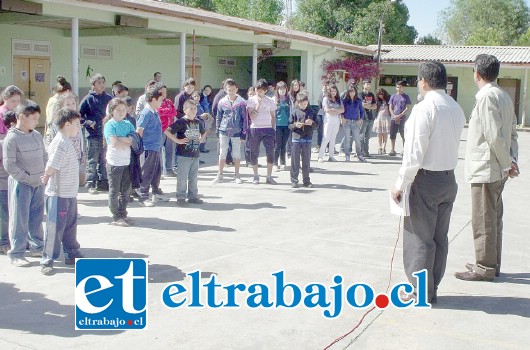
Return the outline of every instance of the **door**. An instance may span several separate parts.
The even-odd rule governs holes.
[[[13,83],[24,92],[26,98],[32,100],[41,107],[41,118],[40,116],[38,127],[44,127],[46,118],[46,108],[47,102],[50,96],[50,59],[34,58],[23,58],[13,57]]]
[[[519,109],[520,84],[522,82],[518,79],[514,79],[502,78],[498,80],[498,85],[509,94],[513,102],[515,115],[517,116],[517,123],[519,124],[521,123]]]

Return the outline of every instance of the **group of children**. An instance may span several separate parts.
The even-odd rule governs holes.
[[[298,189],[300,169],[303,187],[313,187],[309,176],[313,131],[323,124],[317,113],[310,107],[308,94],[300,81],[293,81],[289,87],[283,82],[278,82],[274,91],[263,78],[249,91],[247,101],[239,95],[237,83],[231,79],[224,80],[220,93],[213,99],[211,86],[206,86],[200,94],[196,91],[194,79],[187,79],[174,102],[167,98],[167,89],[156,72],[145,88],[145,94],[140,97],[135,108],[124,84],[118,81],[112,85],[112,96],[105,91],[106,81],[100,73],[91,77],[91,91],[79,104],[66,79],[59,77],[55,95],[51,97],[47,107],[46,139],[36,129],[41,111],[39,106],[28,100],[21,102],[22,92],[15,86],[8,86],[1,95],[0,112],[0,190],[1,208],[0,213],[1,245],[0,253],[8,255],[12,264],[21,267],[30,265],[24,255],[29,247],[29,256],[41,257],[41,272],[45,275],[54,274],[53,263],[59,256],[62,245],[66,264],[74,264],[76,258],[83,258],[77,238],[77,197],[79,185],[87,184],[89,193],[108,192],[108,201],[113,225],[126,227],[134,224],[127,212],[128,203],[136,196],[140,205],[151,208],[158,201],[169,201],[160,188],[161,176],[177,176],[177,206],[184,207],[190,204],[202,204],[197,186],[200,153],[210,152],[205,148],[207,133],[214,120],[219,141],[218,173],[213,183],[223,182],[224,168],[228,162],[235,164],[234,183],[243,183],[240,173],[242,142],[245,141],[244,156],[254,173],[252,183],[259,184],[258,163],[260,144],[264,145],[267,162],[266,184],[276,185],[271,172],[286,170],[286,153],[291,155],[290,174],[291,186]],[[342,106],[328,107],[325,99],[325,113],[331,114],[332,108],[340,115]],[[47,215],[45,231],[41,225],[45,207]],[[360,120],[363,114],[353,113],[353,118]],[[356,92],[348,97],[356,102]]]

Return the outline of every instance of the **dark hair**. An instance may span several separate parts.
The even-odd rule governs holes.
[[[145,89],[146,92],[147,90],[150,86],[152,86],[157,83],[155,80],[148,80],[146,84],[144,89]]]
[[[184,88],[191,85],[195,87],[196,83],[194,79],[193,78],[190,78],[186,79],[183,85],[183,89]]]
[[[306,87],[306,86],[305,82],[301,81],[299,83],[301,88],[302,87]]]
[[[115,95],[120,93],[124,91],[129,91],[129,89],[126,85],[121,82],[117,82],[119,83],[114,84],[112,88],[112,91]]]
[[[305,92],[301,92],[297,95],[296,100],[296,102],[309,101],[308,94]]]
[[[122,81],[118,80],[114,81],[111,85],[113,87],[118,84],[122,83]]]
[[[16,114],[14,111],[7,111],[2,118],[2,120],[5,126],[9,128],[11,125],[12,124],[16,124],[17,121]]]
[[[125,100],[121,98],[115,97],[108,103],[109,116],[113,117],[112,116],[112,114],[116,107],[120,105],[125,105],[127,108],[127,104]]]
[[[11,86],[7,86],[2,92],[0,96],[0,105],[3,105],[6,99],[7,99],[13,96],[18,95],[22,97],[23,96],[23,92],[17,87],[14,85],[9,85]]]
[[[155,79],[157,74],[161,74],[161,72],[157,72],[159,71],[155,72],[153,75],[153,79],[154,77]]]
[[[348,89],[344,98],[346,102],[347,100],[348,102],[353,101],[359,98],[358,95],[358,91],[356,86],[354,85],[350,85]],[[354,99],[351,98],[350,93],[352,91],[356,92],[355,93]]]
[[[335,102],[340,102],[340,93],[337,86],[334,84],[330,84],[327,91],[326,96],[328,99],[329,100]],[[335,89],[336,93],[337,93],[334,99],[331,95],[331,89]]]
[[[447,85],[447,75],[445,66],[442,63],[434,61],[429,61],[420,64],[418,71],[418,80],[422,79],[428,84],[431,89],[445,89]]]
[[[255,86],[256,90],[260,90],[267,91],[268,89],[268,84],[266,80],[264,79],[259,79],[256,84]]]
[[[481,78],[489,82],[492,82],[496,80],[499,74],[500,67],[500,63],[496,57],[492,55],[481,54],[476,57],[475,62],[475,66],[474,68]]]
[[[148,87],[146,93],[146,101],[150,102],[154,99],[158,99],[162,94],[161,90],[165,87],[162,83],[158,82],[154,82],[156,83]]]
[[[389,100],[389,96],[387,91],[383,88],[378,88],[376,92],[376,94],[377,106],[379,107],[381,102],[388,102]],[[383,97],[382,99],[378,96],[382,93]]]
[[[289,91],[286,83],[282,81],[279,81],[276,85],[275,89],[276,103],[279,107],[281,97],[279,93],[279,89],[283,89],[282,88],[286,89],[286,93],[287,103],[290,104]]]
[[[102,74],[98,73],[97,73],[90,78],[90,82],[91,86],[95,86],[94,85],[98,80],[103,79],[101,80],[106,81],[104,76]]]
[[[398,85],[399,85],[404,87],[408,85],[408,83],[406,81],[402,80],[399,81],[395,84]]]
[[[41,109],[39,105],[34,102],[30,100],[26,100],[26,101],[19,104],[15,110],[15,113],[17,118],[17,120],[19,115],[24,114],[26,117],[32,114],[37,113],[41,113]]]
[[[133,101],[131,97],[129,96],[125,96],[127,97],[122,98],[127,106],[128,107],[132,106],[133,105]]]
[[[290,89],[289,89],[291,97],[292,100],[295,101],[298,93],[299,93],[301,89],[300,88],[301,86],[299,81],[295,79],[296,80],[292,80],[290,85]],[[296,84],[298,84],[299,87],[297,91],[294,90],[293,87]]]
[[[205,85],[202,90],[203,92],[206,88],[210,88],[210,90],[213,90],[211,86],[209,85]]]
[[[229,78],[223,81],[223,90],[226,86],[230,85],[231,86],[236,86],[236,87],[238,86],[236,82],[234,82],[236,81],[230,78]]]
[[[60,75],[60,76],[57,77],[57,84],[55,89],[56,93],[61,93],[72,90],[71,84],[67,81],[65,77]]]
[[[61,129],[64,127],[67,122],[71,122],[76,119],[81,119],[81,118],[80,114],[76,111],[70,110],[66,108],[61,108],[58,112],[54,121],[57,126]]]

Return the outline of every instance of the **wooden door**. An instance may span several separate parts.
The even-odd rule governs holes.
[[[520,85],[521,81],[519,79],[501,78],[498,81],[498,85],[509,94],[513,102],[515,115],[517,116],[518,124],[521,123],[520,118],[521,116],[519,112],[519,107]]]
[[[43,127],[45,126],[46,116],[46,109],[47,103],[51,95],[50,90],[50,59],[32,58],[30,60],[30,91],[28,97],[38,104],[41,108],[41,115],[38,126]]]
[[[34,100],[41,108],[41,118],[40,116],[38,127],[44,127],[46,118],[46,114],[45,111],[48,100],[51,95],[50,90],[50,59],[34,58],[25,58],[13,57],[13,83],[22,90],[26,99]]]

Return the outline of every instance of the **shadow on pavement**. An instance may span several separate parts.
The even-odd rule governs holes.
[[[358,187],[340,184],[314,184],[314,188],[322,188],[333,189],[346,190],[350,190],[360,192],[366,192],[383,191],[387,191],[387,189],[376,188],[372,188]]]
[[[79,331],[75,331],[75,309],[74,305],[64,305],[52,300],[46,298],[44,294],[31,292],[23,292],[10,283],[0,283],[0,294],[2,297],[2,301],[0,309],[0,328],[16,330],[28,333],[69,338],[74,337],[79,337],[86,334],[95,334],[105,336],[112,336],[123,332],[121,331],[91,331],[87,330]]]
[[[134,228],[144,228],[158,230],[183,231],[190,232],[203,232],[207,231],[222,232],[235,232],[234,228],[212,225],[207,225],[188,223],[176,221],[172,221],[154,217],[143,217],[129,216],[135,221]],[[78,221],[78,225],[108,224],[112,221],[110,217],[97,217],[83,216]],[[177,209],[176,202],[160,202],[156,205],[160,207],[165,207],[169,206]],[[116,229],[120,229],[127,230],[132,228],[130,227],[123,227],[125,228],[116,227]],[[191,206],[188,208],[195,208],[199,209],[199,206]],[[147,210],[152,209],[156,210],[156,206]]]
[[[530,285],[530,273],[501,273],[499,277],[494,280],[497,282],[502,283],[521,284],[526,285]]]
[[[465,310],[470,311],[480,311],[490,314],[513,315],[530,318],[530,299],[509,297],[483,296],[439,296],[437,304],[433,308],[440,309]]]

